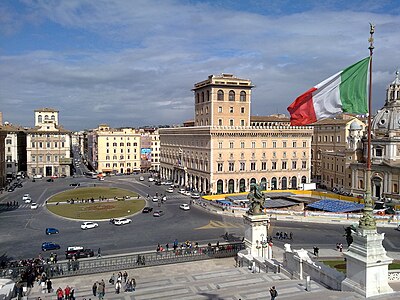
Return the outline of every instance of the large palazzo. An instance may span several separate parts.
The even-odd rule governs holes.
[[[169,179],[180,185],[206,193],[231,193],[248,191],[251,183],[260,184],[264,190],[287,189],[296,189],[303,183],[310,182],[310,156],[312,127],[289,127],[287,118],[267,117],[256,117],[254,123],[250,115],[251,93],[252,85],[250,80],[237,78],[229,74],[223,74],[219,76],[210,75],[205,81],[196,83],[193,90],[195,94],[195,117],[194,122],[187,122],[185,127],[170,128],[160,129],[160,174],[162,178]]]

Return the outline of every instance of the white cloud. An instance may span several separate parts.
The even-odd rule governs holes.
[[[384,104],[385,88],[394,78],[393,72],[398,68],[400,21],[397,15],[359,11],[355,6],[353,10],[327,10],[316,8],[298,13],[272,15],[242,11],[200,3],[173,1],[39,1],[24,1],[27,8],[26,19],[21,19],[20,24],[29,24],[35,28],[35,33],[46,37],[45,43],[37,50],[14,51],[9,48],[0,53],[0,105],[6,120],[25,125],[32,125],[33,110],[40,107],[53,107],[60,110],[61,121],[67,129],[94,128],[100,123],[108,123],[112,126],[132,126],[156,124],[176,124],[192,118],[194,109],[191,89],[194,83],[205,79],[208,75],[229,72],[243,78],[250,78],[255,85],[252,102],[253,114],[263,115],[280,112],[286,114],[286,107],[301,93],[331,75],[368,55],[369,20],[376,23],[376,45],[374,61],[374,108],[380,107]],[[3,22],[11,27],[3,37],[7,41],[14,32],[13,39],[24,33],[20,26],[7,19]],[[61,37],[45,34],[52,26],[59,30]]]

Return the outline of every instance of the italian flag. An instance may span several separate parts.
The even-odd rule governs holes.
[[[324,118],[329,118],[344,112],[358,114],[364,114],[368,112],[367,97],[367,76],[370,58],[367,57],[332,76],[313,87],[303,94],[296,98],[296,100],[287,108],[291,116],[291,126],[300,126],[310,124]]]

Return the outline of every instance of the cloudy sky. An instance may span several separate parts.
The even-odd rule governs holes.
[[[241,78],[251,79],[255,86],[252,96],[252,115],[288,114],[286,108],[299,95],[326,78],[369,55],[368,46],[369,22],[376,24],[373,72],[373,110],[383,107],[387,85],[394,80],[396,71],[400,65],[400,6],[397,0],[390,1],[346,0],[340,1],[248,0],[52,0],[1,0],[0,5],[0,109],[3,113],[3,120],[26,126],[33,126],[33,110],[44,107],[51,107],[60,111],[60,122],[69,130],[95,128],[101,123],[107,123],[114,127],[168,124],[180,124],[194,116],[193,84],[206,79],[209,74],[231,73]]]

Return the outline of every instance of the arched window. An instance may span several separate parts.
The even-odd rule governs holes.
[[[230,92],[229,90],[229,101],[235,101],[235,93],[232,89]]]
[[[224,100],[224,92],[222,90],[218,90],[217,95],[217,100],[222,101]]]
[[[282,189],[287,189],[287,179],[288,178],[284,177],[282,179]]]
[[[223,189],[223,180],[218,180],[217,183],[217,193],[220,194],[224,192]]]
[[[200,102],[199,97],[200,97],[198,92],[197,94],[196,92],[196,103],[199,103]]]
[[[242,102],[246,102],[246,92],[245,91],[241,91],[240,94],[240,101]]]
[[[271,180],[271,188],[272,190],[276,190],[277,188],[277,178],[275,177],[274,176]]]
[[[204,102],[204,92],[202,92],[201,95],[201,102]]]
[[[53,114],[51,117],[51,120],[55,121],[55,116]]]
[[[297,187],[297,180],[296,176],[293,176],[291,180],[291,188],[296,189]]]
[[[266,179],[267,178],[263,177],[260,182],[261,188],[262,190],[266,190],[267,186],[266,188]]]
[[[49,118],[49,116],[47,115],[45,115],[45,120],[48,120]]]
[[[40,123],[44,122],[43,121],[42,115],[39,115],[38,118],[38,122]]]
[[[306,183],[307,179],[306,180],[306,176],[302,176],[301,181],[301,183]]]
[[[206,101],[209,102],[210,100],[210,91],[207,90],[207,97]]]
[[[243,179],[240,179],[239,186],[239,192],[245,192],[246,190],[246,188],[245,179],[241,178]]]
[[[256,184],[256,179],[255,178],[251,178],[250,183],[251,184]]]

